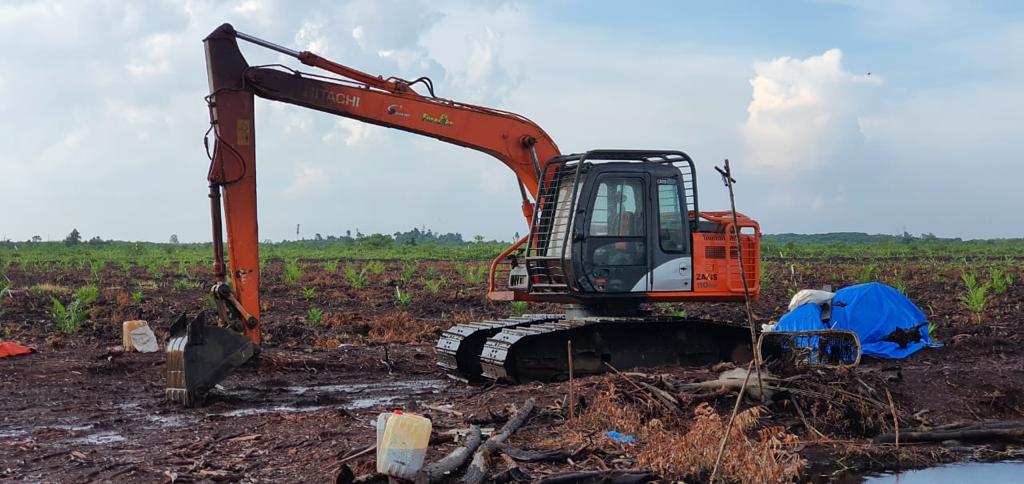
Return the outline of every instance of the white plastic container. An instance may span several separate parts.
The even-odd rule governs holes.
[[[384,474],[401,479],[412,480],[422,466],[429,443],[432,426],[431,421],[424,417],[399,411],[388,414],[379,414],[377,422],[377,471]]]
[[[142,327],[147,327],[148,325],[147,321],[141,320],[129,320],[123,322],[123,340],[122,345],[125,352],[131,352],[135,351],[135,347],[132,341],[131,332]]]
[[[379,414],[376,420],[376,461],[379,462],[382,460],[381,444],[385,431],[387,421],[393,413],[389,412],[384,412]]]

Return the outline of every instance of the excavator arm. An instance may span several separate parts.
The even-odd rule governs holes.
[[[180,319],[172,329],[172,339],[169,349],[168,397],[188,405],[199,403],[207,390],[259,350],[260,337],[260,281],[258,239],[254,100],[256,96],[429,137],[489,154],[511,168],[519,182],[524,216],[530,224],[542,164],[560,154],[554,142],[536,123],[516,114],[435,97],[430,79],[408,80],[375,76],[344,66],[309,52],[298,52],[237,31],[229,24],[223,24],[204,39],[210,89],[208,100],[214,144],[208,176],[212,219],[215,281],[212,290],[222,320],[236,316],[248,341],[234,341],[229,331],[215,327],[205,328],[201,319],[190,323]],[[239,39],[279,52],[327,73],[304,73],[280,65],[250,66],[238,48]],[[422,83],[430,95],[417,93],[413,85]],[[227,259],[230,263],[230,286],[225,255],[225,229]],[[208,371],[214,365],[218,371]]]
[[[483,152],[497,158],[514,172],[522,188],[524,214],[529,224],[534,206],[526,194],[536,195],[541,163],[560,154],[554,142],[536,123],[516,114],[419,94],[410,85],[421,81],[432,92],[430,81],[424,78],[411,83],[401,79],[376,77],[333,62],[310,52],[297,52],[236,31],[230,24],[223,24],[205,39],[206,52],[211,93],[208,99],[215,140],[212,164],[209,173],[215,242],[221,237],[218,194],[222,193],[232,284],[238,300],[232,306],[246,322],[245,333],[255,343],[259,343],[259,283],[255,145],[253,114],[254,96],[304,107],[377,125],[403,130]],[[249,66],[239,50],[238,38],[296,58],[303,63],[340,76],[331,78],[303,73],[280,66]],[[225,271],[220,244],[215,243],[215,275],[222,283]],[[230,302],[230,291],[222,287],[217,294]]]

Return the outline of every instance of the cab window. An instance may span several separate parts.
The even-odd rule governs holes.
[[[643,188],[642,180],[634,178],[605,179],[600,182],[595,198],[590,221],[589,234],[593,236],[627,237],[644,235],[644,221],[642,192]]]
[[[677,180],[673,178],[659,178],[658,183],[658,207],[659,241],[662,251],[669,253],[683,252],[685,248],[683,225],[683,214]]]
[[[590,242],[593,249],[592,263],[596,266],[642,266],[646,264],[644,198],[644,184],[641,178],[606,178],[599,183],[595,197],[588,229],[589,235],[595,238]]]

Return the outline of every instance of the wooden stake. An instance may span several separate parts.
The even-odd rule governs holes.
[[[885,390],[888,401],[892,415],[895,429],[895,447],[898,451],[900,444],[900,436],[899,425],[896,411],[893,400],[889,391],[887,387]]]
[[[750,374],[755,362],[753,361],[748,364],[746,376],[739,390],[735,404],[718,451],[714,466],[708,482],[713,483],[715,479],[730,433],[748,383]]]
[[[575,419],[574,378],[574,367],[572,342],[570,338],[567,343],[568,363],[569,378],[568,383],[568,389],[569,417],[570,421]]]
[[[732,232],[736,242],[737,261],[744,294],[745,307],[751,338],[751,348],[754,356],[753,360],[756,369],[761,402],[766,401],[761,371],[761,362],[758,348],[755,322],[751,304],[751,299],[749,285],[746,274],[740,229],[734,194],[734,184],[736,180],[732,177],[729,159],[724,159],[724,169],[715,167],[722,177],[724,183],[728,189],[730,201],[732,218]]]

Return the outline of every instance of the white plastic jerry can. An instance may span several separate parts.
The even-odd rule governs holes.
[[[384,474],[401,479],[413,480],[422,466],[429,443],[432,426],[431,421],[423,416],[396,411],[378,416],[377,425],[378,434],[377,445],[377,471]]]
[[[382,462],[382,448],[381,443],[382,443],[386,427],[387,420],[394,414],[390,412],[384,412],[379,414],[376,420],[376,462]]]
[[[141,320],[128,320],[123,322],[122,326],[123,330],[123,337],[122,346],[125,352],[132,352],[137,350],[132,342],[131,332],[137,329],[148,325],[147,321]]]

